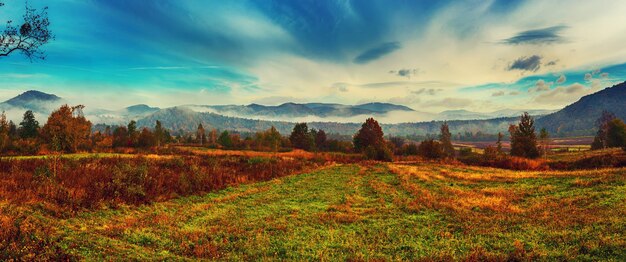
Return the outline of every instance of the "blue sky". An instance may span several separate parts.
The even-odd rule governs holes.
[[[53,1],[29,0],[33,7],[49,6],[49,15],[56,40],[43,47],[48,59],[31,62],[19,55],[0,59],[0,99],[4,100],[30,89],[52,93],[90,106],[114,109],[140,103],[163,107],[184,104],[278,104],[284,102],[335,102],[351,104],[375,101],[403,104],[420,111],[433,112],[456,109],[491,111],[507,108],[522,109],[557,109],[586,95],[626,79],[626,1],[472,1],[306,0],[300,1],[280,0],[202,1],[57,0]],[[0,19],[18,21],[25,6],[23,1],[7,0],[0,10]]]

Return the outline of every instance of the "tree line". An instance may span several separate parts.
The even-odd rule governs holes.
[[[441,123],[439,137],[425,138],[418,144],[399,137],[385,137],[380,124],[374,118],[368,118],[353,136],[351,141],[330,138],[323,129],[309,129],[306,123],[296,123],[288,136],[282,136],[275,127],[243,137],[238,133],[226,130],[219,132],[215,129],[206,130],[200,122],[195,133],[173,135],[157,119],[153,128],[138,128],[136,121],[132,120],[125,126],[107,127],[92,133],[92,123],[82,115],[83,105],[73,106],[64,105],[52,112],[43,126],[36,120],[33,112],[29,110],[24,113],[22,121],[18,124],[8,121],[4,113],[0,114],[0,153],[12,152],[24,154],[33,154],[43,151],[73,152],[122,148],[157,148],[169,143],[193,144],[204,147],[266,151],[285,151],[293,149],[299,149],[307,151],[326,151],[363,154],[368,159],[391,161],[396,156],[402,155],[406,156],[415,155],[430,159],[450,159],[467,156],[471,153],[471,149],[463,148],[455,149],[452,143],[453,136],[447,122]],[[518,124],[509,126],[510,156],[534,159],[550,152],[550,137],[545,128],[536,133],[534,120],[529,114],[523,113]],[[598,120],[598,131],[591,148],[596,149],[615,147],[626,148],[626,124],[610,112],[604,112]],[[503,144],[504,134],[498,132],[496,144],[484,147],[483,159],[496,159],[506,155]]]

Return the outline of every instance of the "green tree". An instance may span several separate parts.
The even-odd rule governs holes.
[[[280,148],[282,137],[281,135],[274,126],[271,126],[271,128],[265,132],[264,139],[273,152],[277,151]]]
[[[441,129],[440,137],[440,141],[442,149],[443,155],[445,157],[454,157],[455,153],[455,151],[451,141],[452,136],[449,130],[449,128],[447,122],[444,122],[441,126],[440,131]]]
[[[34,138],[38,136],[40,127],[38,122],[35,118],[34,113],[30,110],[29,110],[24,113],[22,122],[20,122],[18,132],[21,138],[25,139],[30,138]]]
[[[231,137],[228,131],[223,131],[220,135],[218,139],[217,143],[226,148],[232,148],[233,146],[233,142]]]
[[[11,140],[14,140],[18,138],[18,133],[17,128],[15,124],[11,119],[8,124],[8,134]]]
[[[534,123],[533,119],[526,111],[520,118],[519,124],[516,126],[512,126],[508,129],[511,134],[511,155],[516,156],[530,158],[537,158],[539,155],[539,151],[537,148],[537,144]]]
[[[607,148],[622,147],[626,146],[626,126],[622,120],[616,118],[609,122],[607,126],[607,137],[606,144]]]
[[[131,120],[128,124],[127,127],[128,137],[127,146],[133,147],[137,145],[139,137],[139,132],[137,129],[137,124],[135,120]]]
[[[171,137],[168,131],[163,127],[161,122],[157,119],[156,122],[154,130],[154,134],[156,142],[157,147],[159,147],[163,144],[168,143],[171,138]]]
[[[297,123],[294,127],[291,134],[289,138],[293,147],[298,149],[309,150],[313,147],[314,143],[313,137],[312,137],[310,131],[309,133],[308,127],[306,123]]]
[[[198,142],[201,146],[206,142],[206,137],[205,130],[202,124],[200,123],[198,126],[196,133],[196,138]]]

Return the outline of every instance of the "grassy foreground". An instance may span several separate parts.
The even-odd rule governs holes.
[[[404,165],[400,164],[358,165],[333,165],[311,173],[279,178],[269,181],[230,188],[206,195],[186,197],[150,205],[86,212],[64,219],[48,215],[35,205],[28,208],[30,224],[49,226],[45,236],[56,249],[72,258],[84,258],[97,260],[152,259],[194,260],[199,259],[252,260],[282,259],[299,260],[412,260],[416,259],[451,260],[537,260],[595,260],[602,259],[623,261],[626,256],[626,169],[566,172],[515,172],[495,169],[424,164]],[[2,210],[22,210],[26,207],[0,203]]]

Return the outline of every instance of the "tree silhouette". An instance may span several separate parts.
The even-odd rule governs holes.
[[[114,129],[113,134],[112,133],[113,138],[112,145],[114,148],[117,147],[126,147],[128,144],[128,130],[125,126],[121,126]]]
[[[617,118],[610,121],[607,125],[607,132],[606,147],[610,148],[619,147],[624,147],[626,144],[626,126],[622,120]]]
[[[307,150],[311,149],[314,143],[314,140],[309,131],[306,123],[297,123],[294,127],[291,134],[289,138],[291,142],[293,147],[300,149]]]
[[[503,152],[503,148],[502,144],[503,134],[500,132],[499,132],[497,137],[496,148],[498,154],[502,154]]]
[[[18,135],[17,127],[13,121],[11,119],[8,124],[9,126],[9,131],[8,131],[10,139],[15,140],[13,139],[17,139]]]
[[[377,147],[382,146],[384,143],[383,133],[382,129],[377,121],[372,118],[368,118],[361,128],[353,138],[354,147],[357,152],[361,152],[370,146]]]
[[[315,135],[315,143],[318,150],[325,150],[326,148],[327,136],[325,132],[325,131],[320,129],[320,130],[317,131]]]
[[[30,109],[24,113],[22,122],[18,125],[20,125],[18,132],[21,138],[25,139],[28,138],[34,138],[38,136],[40,125],[39,127],[39,123],[35,118],[33,113]]]
[[[137,145],[139,137],[139,132],[137,129],[137,124],[135,120],[131,120],[127,126],[128,137],[127,146],[128,146],[132,147]]]
[[[6,57],[13,53],[18,51],[31,60],[36,59],[45,59],[45,53],[39,48],[54,38],[49,28],[50,23],[48,18],[47,7],[45,7],[39,12],[26,4],[26,10],[23,16],[23,20],[18,26],[11,20],[7,21],[5,29],[0,34],[0,57]],[[1,8],[4,4],[0,2],[0,6]]]
[[[198,126],[196,134],[196,138],[200,145],[202,146],[204,143],[206,139],[205,138],[205,130],[202,124],[200,123]]]
[[[139,135],[138,142],[138,146],[146,148],[154,146],[156,144],[156,140],[153,133],[147,128],[143,128]]]
[[[539,156],[539,152],[537,148],[537,144],[535,131],[534,122],[533,118],[526,112],[520,117],[520,123],[516,126],[513,125],[508,129],[511,134],[511,155],[529,158],[536,158]]]
[[[230,148],[233,146],[233,142],[231,137],[228,131],[223,131],[220,135],[217,141],[218,143],[219,144],[226,148]]]
[[[609,123],[615,119],[616,119],[616,115],[614,113],[604,110],[601,115],[596,121],[597,126],[598,130],[591,147],[592,150],[602,149],[607,147]]]
[[[442,149],[443,155],[445,157],[454,157],[455,151],[451,141],[451,136],[447,122],[444,122],[441,126],[440,141]]]
[[[157,119],[156,122],[154,130],[154,134],[156,142],[157,147],[161,147],[162,143],[166,143],[170,139],[170,135],[168,131],[163,127],[161,122]]]

